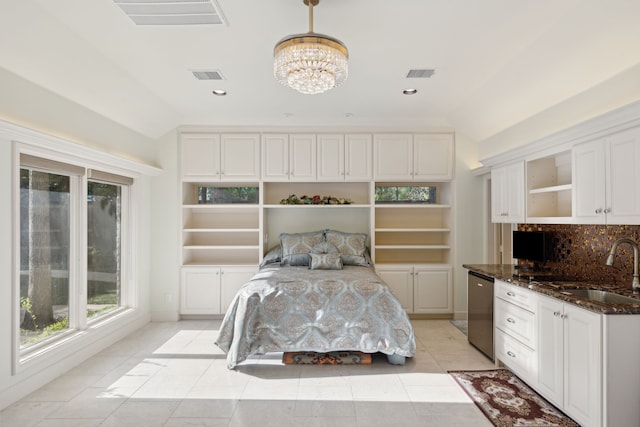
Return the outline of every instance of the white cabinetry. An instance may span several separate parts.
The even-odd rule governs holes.
[[[635,224],[640,224],[640,170],[638,166],[640,162],[640,128],[635,128],[608,136],[604,139],[576,145],[573,150],[575,193],[575,222],[580,223]]]
[[[537,344],[536,327],[536,294],[531,291],[496,279],[494,287],[495,299],[494,303],[495,345],[496,359],[502,362],[522,378],[528,381],[535,381],[537,374],[536,348]]]
[[[377,266],[376,272],[390,287],[395,296],[399,299],[406,311],[410,313],[441,314],[452,312],[452,285],[451,268],[444,266],[422,265],[385,265]]]
[[[494,168],[491,171],[491,212],[492,222],[497,223],[521,223],[525,221],[524,182],[524,162],[520,161],[512,164]]]
[[[319,134],[317,141],[317,181],[369,181],[372,177],[372,138],[370,134]]]
[[[262,139],[263,154],[262,157],[262,178],[266,181],[316,181],[316,134],[263,134]]]
[[[453,175],[454,143],[452,134],[375,134],[374,139],[374,178],[379,181],[444,181],[452,179]]]
[[[574,305],[540,295],[538,307],[538,331],[539,347],[537,388],[557,406],[583,426],[601,426],[602,404],[602,315],[579,308]]]
[[[211,180],[234,181],[258,181],[260,176],[260,138],[258,134],[190,134],[182,135],[181,146],[181,166],[183,180]]]
[[[526,186],[527,190],[526,201],[526,214],[528,223],[569,223],[572,219],[572,162],[571,151],[564,151],[547,156],[527,161],[526,166]]]
[[[256,267],[184,267],[182,271],[181,290],[181,313],[187,315],[217,315],[225,313],[235,294],[256,271]]]

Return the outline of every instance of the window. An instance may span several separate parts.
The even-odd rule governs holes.
[[[131,178],[29,155],[20,154],[20,247],[19,302],[19,338],[20,356],[24,356],[57,342],[59,338],[84,329],[97,321],[128,307],[126,283],[127,260],[130,248],[126,233],[129,214],[129,189],[134,182]]]
[[[415,186],[393,185],[375,186],[375,203],[436,203],[436,194],[437,188],[434,186]]]

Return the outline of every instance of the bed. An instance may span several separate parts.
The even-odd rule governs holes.
[[[311,352],[356,351],[386,354],[390,363],[402,365],[407,357],[413,357],[416,347],[413,329],[406,313],[387,285],[376,274],[366,248],[366,233],[348,233],[332,230],[322,230],[308,233],[280,234],[280,245],[266,255],[258,273],[239,290],[225,314],[216,343],[227,355],[227,367],[232,369],[252,355],[273,352]]]

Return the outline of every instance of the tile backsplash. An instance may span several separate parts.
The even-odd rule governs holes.
[[[622,244],[618,247],[616,259],[611,267],[605,265],[606,258],[614,242],[620,238],[628,238],[640,243],[640,225],[559,225],[537,224],[520,224],[517,229],[523,231],[531,231],[536,230],[550,232],[552,239],[552,252],[551,259],[539,266],[550,274],[582,281],[590,281],[596,283],[623,284],[630,288],[633,275],[633,249],[631,245]]]

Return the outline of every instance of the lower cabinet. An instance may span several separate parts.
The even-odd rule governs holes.
[[[394,265],[381,264],[376,266],[376,272],[389,286],[394,295],[399,299],[405,310],[409,313],[440,314],[453,313],[452,270],[447,266],[423,265],[404,265],[400,264]]]
[[[257,267],[251,266],[234,266],[222,267],[208,266],[206,267],[183,267],[181,277],[181,314],[190,315],[217,315],[224,314],[236,293],[257,271]]]
[[[601,426],[602,412],[603,386],[602,382],[603,368],[602,354],[603,350],[602,315],[539,294],[538,299],[538,379],[536,387],[544,396],[584,427]]]

